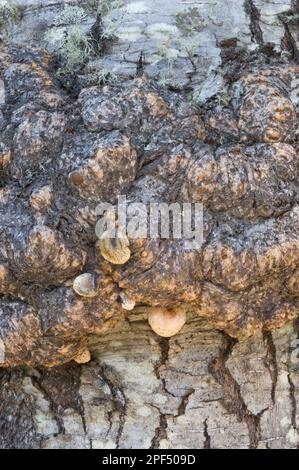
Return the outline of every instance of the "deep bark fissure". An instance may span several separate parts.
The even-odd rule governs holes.
[[[162,391],[166,394],[176,398],[176,396],[169,391],[166,386],[166,380],[162,377],[160,369],[165,368],[168,361],[170,345],[169,340],[168,338],[159,337],[158,343],[160,348],[160,357],[154,367],[154,371],[157,378],[161,384]]]
[[[204,444],[204,449],[211,449],[211,438],[208,431],[208,418],[206,418],[204,422],[204,435],[205,439]]]
[[[119,449],[122,435],[125,423],[127,408],[127,400],[125,394],[121,388],[112,377],[113,372],[104,366],[99,366],[99,374],[100,376],[108,386],[110,390],[114,407],[114,411],[117,411],[119,415],[119,424],[117,432],[116,441],[116,449]],[[112,416],[111,414],[107,416],[110,422],[110,430],[112,426]]]
[[[153,438],[151,442],[150,449],[159,449],[159,446],[162,439],[166,439],[167,437],[167,429],[168,425],[167,420],[167,415],[160,412],[160,410],[156,407],[155,407],[159,412],[159,424],[155,430],[155,433]]]
[[[144,65],[145,57],[143,51],[141,51],[139,57],[137,61],[136,68],[136,77],[142,77],[144,74]]]
[[[289,25],[287,21],[285,21],[282,16],[281,19],[285,32],[284,36],[282,40],[282,45],[286,51],[287,50],[290,54],[292,59],[298,62],[299,60],[299,52],[295,38],[294,38]]]
[[[183,395],[182,400],[178,409],[178,413],[176,417],[178,417],[184,415],[186,411],[187,406],[189,402],[190,396],[195,393],[195,391],[192,387],[190,390],[186,392],[184,396]]]
[[[41,381],[35,376],[31,376],[32,384],[37,388],[35,389],[39,390],[45,399],[49,404],[50,409],[53,415],[55,421],[57,425],[58,433],[59,434],[65,434],[65,429],[63,420],[59,411],[59,408],[47,390],[41,383]]]
[[[234,414],[240,422],[245,422],[248,428],[249,442],[249,449],[257,449],[261,436],[260,420],[262,415],[267,409],[264,409],[256,415],[249,410],[242,396],[240,385],[232,375],[226,363],[230,356],[236,343],[237,342],[226,334],[223,334],[224,338],[224,347],[220,352],[219,356],[212,360],[209,366],[209,371],[217,382],[222,386],[223,392],[223,398],[222,402],[226,410],[230,413]]]
[[[276,391],[278,376],[278,366],[277,361],[276,348],[271,331],[263,331],[263,339],[267,349],[266,356],[264,360],[265,366],[269,372],[272,381],[271,396],[272,403],[275,404]]]
[[[292,374],[288,374],[289,390],[289,394],[291,405],[291,422],[292,426],[296,431],[297,429],[297,407],[295,391],[295,386],[292,380],[291,375]]]
[[[179,405],[177,414],[174,415],[169,413],[162,413],[159,407],[152,404],[148,403],[148,405],[156,409],[159,413],[159,425],[156,427],[154,436],[151,442],[150,449],[155,449],[159,448],[160,441],[163,439],[167,439],[167,431],[168,425],[167,418],[177,418],[185,414],[188,403],[190,396],[196,391],[192,388],[186,392],[183,396]],[[175,394],[170,396],[175,397]],[[170,393],[166,391],[168,394]]]
[[[298,13],[299,13],[299,0],[292,0],[292,10],[295,14]]]
[[[87,427],[86,423],[85,410],[83,401],[81,397],[79,397],[79,404],[78,409],[81,419],[83,430],[86,435],[87,433]]]
[[[112,428],[113,424],[113,418],[114,410],[111,410],[107,411],[107,417],[109,425],[108,429],[106,433],[106,438],[107,438]]]
[[[159,424],[155,430],[155,434],[152,440],[151,445],[151,449],[159,448],[160,441],[167,438],[167,426],[168,428],[167,418],[176,418],[185,414],[188,403],[190,396],[196,391],[192,388],[191,388],[182,396],[180,404],[176,415],[164,413],[161,412],[160,408],[151,404],[149,405],[153,407],[158,410],[159,414]],[[165,367],[167,363],[169,356],[170,343],[168,338],[162,338],[162,336],[159,340],[160,353],[160,357],[154,367],[155,374],[161,385],[162,390],[165,394],[170,396],[174,398],[178,398],[175,394],[171,393],[167,388],[165,379],[161,375],[160,367]]]
[[[161,375],[160,371],[161,367],[165,366],[168,360],[170,346],[168,338],[164,338],[160,337],[158,342],[160,350],[160,356],[158,360],[154,366],[154,372],[159,382],[163,392],[167,395],[174,396],[167,390],[166,385],[166,381]],[[158,410],[159,414],[159,423],[155,430],[154,438],[152,439],[150,449],[158,449],[161,439],[167,438],[167,425],[168,427],[167,419],[167,415],[160,410],[157,406],[151,405]]]
[[[250,22],[250,29],[252,36],[252,40],[258,44],[262,46],[264,42],[263,39],[263,33],[260,24],[260,13],[258,9],[255,5],[253,0],[245,0],[244,7],[245,5],[245,11],[248,16],[249,16]]]

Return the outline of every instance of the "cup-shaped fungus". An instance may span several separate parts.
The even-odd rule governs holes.
[[[132,311],[135,307],[136,304],[134,300],[129,298],[124,292],[121,292],[120,295],[122,306],[123,309],[128,311]]]
[[[131,256],[131,251],[129,245],[129,241],[126,235],[122,235],[121,237],[111,238],[101,238],[98,243],[98,247],[103,258],[109,262],[116,265],[122,265],[128,262]]]
[[[169,309],[162,307],[153,307],[149,309],[148,316],[148,321],[150,326],[154,332],[158,335],[162,337],[171,337],[177,334],[181,329],[184,325],[186,321],[186,309],[183,307],[178,307]]]
[[[85,273],[76,277],[73,283],[73,290],[80,296],[90,298],[97,296],[98,292],[96,287],[95,276],[89,273]]]
[[[85,364],[91,361],[91,355],[88,349],[84,349],[86,350],[81,351],[75,356],[74,361],[78,364]]]

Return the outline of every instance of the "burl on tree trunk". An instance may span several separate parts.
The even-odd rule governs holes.
[[[82,90],[77,99],[72,99],[62,92],[52,78],[46,56],[39,52],[22,49],[15,51],[3,46],[1,54],[2,81],[1,184],[1,277],[0,330],[5,349],[5,365],[55,366],[86,355],[86,341],[89,334],[105,334],[126,315],[126,304],[146,307],[150,313],[154,307],[160,317],[172,315],[175,324],[175,312],[184,310],[207,320],[210,325],[238,339],[244,339],[263,329],[267,331],[279,328],[297,316],[299,287],[298,256],[299,252],[298,159],[296,148],[297,127],[296,96],[299,66],[274,61],[266,67],[249,61],[232,77],[226,104],[212,103],[205,109],[193,106],[184,95],[158,88],[144,77],[113,87],[90,87]],[[203,203],[204,212],[204,239],[201,248],[191,249],[184,240],[129,239],[122,245],[122,239],[98,241],[95,231],[97,217],[96,208],[100,202],[115,203],[119,195],[125,195],[129,202]]]
[[[71,87],[55,74],[53,56],[39,48],[0,44],[0,337],[4,353],[0,381],[0,447],[154,448],[267,447],[298,447],[297,413],[298,376],[290,343],[297,347],[295,321],[299,312],[299,240],[298,157],[299,67],[296,63],[297,51],[290,22],[283,39],[293,58],[285,58],[264,43],[256,6],[249,0],[244,8],[251,19],[250,32],[261,50],[247,52],[233,38],[220,43],[224,94],[210,97],[202,106],[190,101],[190,90],[162,86],[144,74],[142,59],[136,65],[136,78],[108,86],[96,85],[79,76],[70,77]],[[96,234],[99,202],[115,204],[121,194],[131,203],[203,203],[203,245],[194,250],[182,239],[126,238],[99,240]]]

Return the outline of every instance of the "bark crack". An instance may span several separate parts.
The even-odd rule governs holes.
[[[182,398],[180,405],[179,405],[177,414],[175,415],[168,413],[162,413],[160,408],[152,404],[148,404],[159,412],[159,424],[155,430],[155,433],[151,443],[150,449],[158,449],[162,439],[167,439],[167,429],[168,425],[167,420],[168,417],[173,418],[177,418],[185,414],[188,403],[190,396],[196,391],[192,388],[186,392]]]
[[[112,377],[111,371],[105,366],[99,366],[99,375],[105,382],[108,386],[110,390],[112,398],[113,407],[113,411],[117,411],[119,415],[119,424],[117,432],[116,441],[116,449],[119,449],[120,443],[124,427],[126,416],[127,406],[127,402],[126,397],[122,389],[116,382]],[[110,427],[108,433],[112,426],[112,414],[110,413],[108,417]]]
[[[65,369],[54,369],[52,373],[42,369],[35,369],[34,373],[31,373],[30,376],[32,383],[42,394],[49,404],[52,413],[57,424],[58,434],[66,434],[63,417],[65,409],[70,408],[77,412],[81,418],[83,431],[85,435],[87,435],[84,405],[82,398],[79,393],[80,379],[80,374],[81,368],[70,366]]]
[[[208,418],[206,418],[204,422],[204,435],[205,439],[204,444],[204,449],[211,449],[211,438],[208,431]]]
[[[151,442],[150,449],[159,449],[159,446],[162,439],[167,439],[167,429],[168,425],[167,420],[167,415],[162,413],[161,412],[159,408],[155,407],[159,412],[159,424],[155,430],[155,433],[153,438]]]
[[[161,374],[161,369],[166,367],[166,365],[168,361],[170,344],[169,345],[169,340],[170,339],[161,337],[158,342],[160,349],[160,358],[156,363],[154,367],[154,371],[157,378],[161,384],[162,391],[166,394],[171,396],[175,398],[177,398],[176,396],[167,389],[165,377],[164,379]]]
[[[190,396],[196,391],[191,387],[182,397],[178,410],[176,415],[163,413],[160,408],[152,404],[149,405],[158,410],[159,414],[159,424],[155,430],[154,438],[152,439],[150,448],[155,449],[159,448],[160,443],[162,439],[167,439],[167,429],[168,425],[167,421],[167,417],[176,418],[185,414],[186,408],[188,404]],[[168,338],[159,338],[160,355],[159,359],[155,365],[154,370],[155,374],[161,385],[162,390],[166,395],[170,395],[171,397],[178,398],[175,394],[171,393],[167,388],[165,379],[161,376],[161,368],[166,366],[169,356],[169,350],[170,346]]]
[[[142,77],[144,74],[145,61],[145,57],[143,51],[141,51],[139,57],[137,61],[136,68],[136,77]]]
[[[154,367],[154,372],[159,382],[163,392],[167,395],[175,396],[167,390],[165,379],[161,375],[161,368],[165,366],[168,360],[169,352],[170,347],[168,338],[164,338],[160,337],[158,342],[160,350],[160,358],[156,363]],[[168,427],[167,419],[167,415],[161,412],[161,410],[157,406],[151,405],[158,410],[159,414],[159,423],[156,429],[155,428],[155,433],[151,443],[150,449],[158,449],[160,444],[161,440],[167,438],[167,425]]]
[[[292,380],[291,375],[292,374],[288,374],[289,389],[289,393],[291,405],[291,422],[292,426],[296,431],[297,429],[297,418],[296,420],[297,412],[297,406],[295,392],[295,386]]]
[[[189,402],[189,399],[192,394],[194,394],[195,390],[192,388],[189,390],[188,390],[182,398],[182,400],[178,409],[178,414],[174,417],[178,417],[184,415],[186,411],[187,406]]]
[[[49,403],[50,409],[53,414],[53,416],[57,425],[58,433],[64,435],[65,433],[65,429],[63,420],[59,412],[59,408],[55,402],[52,398],[51,395],[41,383],[37,377],[32,375],[31,378],[32,383],[36,389],[38,389],[43,396],[45,400]]]
[[[261,438],[261,433],[260,420],[263,414],[268,408],[265,409],[255,415],[248,408],[242,396],[239,383],[235,380],[226,364],[227,361],[231,354],[236,341],[223,332],[225,342],[224,347],[219,356],[212,360],[209,366],[209,371],[214,378],[222,387],[224,396],[222,402],[226,410],[230,413],[234,414],[240,422],[244,422],[247,425],[249,438],[249,449],[256,449]]]
[[[267,349],[266,354],[264,361],[265,366],[269,372],[271,378],[272,384],[271,394],[271,398],[273,405],[275,404],[276,392],[277,383],[278,377],[278,367],[277,360],[276,349],[271,331],[263,331],[263,338],[265,345]]]
[[[288,23],[281,14],[279,17],[283,25],[285,32],[284,36],[282,40],[282,47],[287,51],[290,53],[292,59],[298,62],[299,60],[299,51],[297,45],[296,39],[293,36],[290,25]]]
[[[246,14],[248,15],[250,21],[250,25],[249,25],[251,33],[252,41],[255,42],[260,45],[263,45],[264,41],[263,38],[263,34],[262,30],[260,26],[260,12],[256,6],[255,5],[253,0],[245,0],[244,5]]]

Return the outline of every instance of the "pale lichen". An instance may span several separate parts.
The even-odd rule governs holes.
[[[80,24],[86,19],[87,15],[86,11],[82,8],[78,6],[74,6],[70,5],[71,6],[65,6],[63,10],[54,18],[53,23],[56,26],[62,26],[72,24]]]
[[[177,28],[181,30],[184,35],[191,35],[195,32],[201,32],[205,26],[205,22],[197,7],[190,7],[184,11],[176,13],[176,24]]]
[[[23,7],[14,1],[0,0],[0,27],[7,26],[8,26],[16,22],[21,20],[23,15]]]
[[[78,6],[65,6],[63,10],[54,18],[53,22],[54,28],[50,28],[45,34],[45,39],[50,49],[58,50],[64,62],[63,66],[59,70],[59,75],[62,76],[72,71],[77,67],[87,64],[96,51],[100,42],[114,39],[117,30],[120,24],[119,8],[123,6],[123,2],[119,0],[103,1],[90,3],[83,8]],[[91,9],[93,13],[97,12],[97,21],[100,25],[99,30],[100,32],[96,38],[91,30],[87,32],[85,24],[88,17],[88,10]],[[104,83],[107,77],[113,72],[100,70],[99,82]],[[102,81],[101,76],[105,78]]]
[[[67,68],[71,69],[78,65],[80,65],[87,61],[92,54],[93,50],[93,46],[91,38],[85,33],[82,30],[78,25],[74,25],[68,32],[64,42],[60,51],[62,58],[65,60]]]
[[[87,72],[93,76],[96,82],[100,85],[113,85],[118,83],[120,79],[116,69],[112,68],[110,64],[106,63],[105,58],[99,60],[93,61],[87,68]]]

